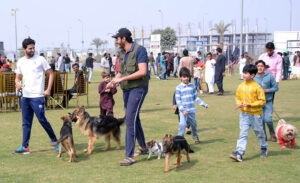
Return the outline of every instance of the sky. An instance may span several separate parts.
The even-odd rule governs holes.
[[[189,24],[191,26],[192,32],[196,34],[199,26],[203,28],[203,20],[205,33],[210,26],[223,20],[226,23],[235,23],[237,31],[240,31],[241,0],[137,0],[86,0],[82,1],[72,0],[0,0],[0,41],[3,41],[5,50],[15,50],[15,17],[11,15],[11,8],[18,8],[17,15],[17,22],[18,48],[20,48],[22,40],[29,36],[35,40],[37,49],[60,47],[62,42],[66,46],[68,42],[68,31],[71,48],[82,49],[82,25],[83,27],[84,48],[89,48],[93,47],[91,43],[94,38],[100,38],[109,42],[109,47],[113,45],[113,39],[110,35],[114,33],[121,27],[126,27],[130,29],[135,28],[137,37],[143,27],[145,30],[145,34],[148,35],[151,28],[154,30],[160,28],[170,26],[176,30],[179,24],[183,35],[187,30]],[[300,18],[300,11],[298,11],[300,4],[300,0],[244,0],[244,20],[249,23],[249,30],[254,32],[256,22],[258,22],[258,28],[260,32],[288,31],[290,26],[290,2],[292,2],[292,31],[300,30],[300,21],[296,19]]]

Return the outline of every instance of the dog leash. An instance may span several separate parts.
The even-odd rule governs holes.
[[[61,108],[68,113],[69,113],[62,105],[58,103],[58,101],[53,98],[54,97],[48,96],[53,102]],[[22,90],[23,90],[28,93],[31,94],[40,94],[44,95],[44,93],[36,92],[31,92],[27,90],[25,90],[22,86]]]
[[[278,119],[278,120],[282,119],[274,109],[273,111]]]

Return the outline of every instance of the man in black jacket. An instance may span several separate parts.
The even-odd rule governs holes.
[[[89,77],[88,82],[90,83],[92,78],[93,72],[93,62],[97,61],[92,57],[94,55],[91,53],[87,54],[90,56],[86,59],[86,64],[87,70],[89,73]]]
[[[224,55],[222,55],[222,50],[221,48],[217,48],[217,53],[218,57],[216,62],[215,71],[215,81],[219,90],[220,91],[216,94],[219,95],[223,95],[224,92],[223,87],[223,78],[225,75],[225,63],[226,59]]]

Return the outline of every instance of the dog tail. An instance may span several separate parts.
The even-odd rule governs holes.
[[[51,143],[52,146],[56,146],[57,145],[67,138],[69,136],[61,136],[63,137],[59,137],[61,138],[59,139],[55,142]]]
[[[191,148],[189,144],[189,153],[194,153],[194,152]]]
[[[124,118],[118,118],[117,120],[118,122],[117,121],[118,126],[121,126],[125,121],[126,116],[122,117]]]
[[[278,125],[282,125],[286,124],[286,121],[284,119],[280,119],[278,122]]]

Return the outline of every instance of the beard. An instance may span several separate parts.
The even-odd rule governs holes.
[[[25,54],[29,57],[33,57],[34,55],[34,51],[28,51],[30,52],[25,52]]]
[[[122,42],[118,44],[120,49],[124,49],[125,47],[125,43]]]

